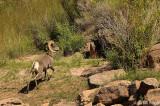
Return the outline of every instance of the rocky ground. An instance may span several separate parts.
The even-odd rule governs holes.
[[[75,61],[75,57],[69,57],[67,59],[63,58],[61,61],[55,62],[55,66],[56,70],[57,70],[49,81],[44,81],[39,83],[38,89],[33,89],[27,94],[24,92],[26,84],[26,80],[27,76],[25,68],[32,64],[23,64],[18,62],[26,61],[29,62],[34,58],[32,57],[38,57],[36,56],[17,59],[18,64],[6,65],[6,67],[2,67],[0,71],[1,76],[0,79],[0,105],[5,106],[46,106],[159,106],[160,104],[159,100],[160,96],[159,79],[148,77],[142,80],[123,80],[119,77],[124,76],[128,73],[121,69],[113,69],[110,64],[111,63],[101,60],[102,61],[96,60],[93,61],[83,60],[75,65]],[[22,65],[25,65],[26,67],[17,68]],[[76,57],[79,61],[82,59],[78,57]],[[73,63],[68,62],[66,61],[74,61]],[[144,77],[141,74],[140,77]],[[98,63],[94,62],[98,61]],[[70,65],[71,63],[72,67]],[[62,65],[63,62],[63,67]],[[150,76],[152,75],[147,75]]]
[[[81,92],[80,95],[79,102],[80,106],[160,106],[159,97],[160,99],[160,94],[159,81],[155,78],[146,78],[143,80],[137,80],[133,81],[125,80],[115,80],[115,78],[121,75],[124,75],[125,73],[126,72],[122,69],[119,69],[115,70],[110,70],[106,71],[93,75],[89,76],[89,84],[91,85],[92,89]]]

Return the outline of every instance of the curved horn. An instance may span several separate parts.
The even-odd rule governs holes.
[[[52,49],[52,45],[56,44],[53,42],[55,41],[50,40],[52,41],[48,41],[48,47],[49,51],[54,52],[56,52]]]

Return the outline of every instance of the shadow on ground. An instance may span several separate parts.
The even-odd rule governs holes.
[[[27,91],[27,85],[22,88],[18,93],[22,93],[27,94],[28,92],[33,90],[36,89],[36,84],[34,80],[33,80],[31,81],[30,82],[29,87],[29,91]],[[37,81],[37,85],[38,87],[39,83],[43,82],[45,80],[40,79],[38,80]]]

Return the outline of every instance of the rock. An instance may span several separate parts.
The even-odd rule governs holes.
[[[139,100],[136,105],[137,106],[150,106],[148,103],[148,101],[144,100]]]
[[[100,88],[94,88],[96,89],[86,90],[81,93],[80,94],[80,101],[82,105],[86,105],[90,103],[91,101],[92,103],[94,99],[96,94],[98,93],[99,89]]]
[[[105,87],[118,86],[122,86],[129,87],[131,85],[131,81],[125,80],[117,80],[115,81],[110,82],[107,84],[103,86]]]
[[[136,102],[138,98],[137,91],[138,91],[140,87],[141,81],[136,80],[134,81],[133,81],[129,87],[129,94],[130,96],[127,103],[129,105],[134,105],[132,104],[136,105]]]
[[[105,106],[105,105],[101,103],[97,103],[99,104],[96,104],[96,106]]]
[[[144,96],[147,92],[150,88],[151,89],[158,88],[159,87],[159,83],[157,79],[153,78],[147,78],[145,79],[141,82],[140,87],[138,91],[138,94]]]
[[[110,105],[113,106],[124,106],[121,104],[113,104],[115,105]]]
[[[95,67],[90,68],[85,70],[85,71],[82,72],[81,76],[84,77],[88,77],[95,74],[105,72],[103,71],[108,71],[112,69],[112,67],[108,61],[106,64],[101,66]]]
[[[43,54],[38,54],[36,55],[30,55],[19,57],[16,59],[14,60],[17,62],[23,62],[21,61],[29,62],[33,62],[33,61],[38,59],[39,58],[43,56]]]
[[[121,76],[125,74],[125,71],[123,69],[119,69],[117,70],[113,70],[100,73],[93,75],[89,77],[89,81],[90,85],[100,86],[112,81],[117,77]]]
[[[129,91],[130,95],[135,95],[139,89],[140,87],[141,81],[136,80],[134,81],[133,81],[129,87]]]
[[[146,100],[148,100],[149,104],[153,106],[160,106],[160,88],[156,88],[158,89],[152,89],[148,91],[145,97]]]
[[[7,99],[0,100],[0,106],[30,106],[27,104],[25,104],[22,102],[23,101],[17,98],[9,98]]]
[[[153,97],[149,99],[148,98],[149,106],[160,106],[160,97],[159,96],[157,97]]]
[[[83,106],[92,106],[92,102],[89,103]]]
[[[146,67],[154,68],[154,70],[159,71],[160,69],[160,62],[159,64],[160,58],[160,43],[153,45],[148,51],[146,56],[142,59],[142,65]]]
[[[49,106],[49,103],[45,103],[40,106]]]
[[[86,70],[88,69],[81,67],[83,68],[75,68],[71,69],[70,73],[71,71],[71,75],[76,76],[82,76],[82,73]]]
[[[88,77],[97,73],[102,73],[100,72],[111,70],[112,68],[110,64],[108,63],[110,62],[106,62],[105,65],[103,65],[96,67],[92,67],[90,68],[88,67],[74,68],[70,70],[71,74],[71,75],[76,76]]]
[[[137,97],[135,95],[131,95],[126,103],[127,105],[128,106],[132,106],[136,105]]]
[[[105,87],[101,88],[98,93],[95,97],[95,101],[93,102],[98,103],[102,103],[106,105],[110,105],[123,102],[128,100],[129,96],[128,88],[125,86],[124,86],[118,85],[120,86],[115,86]]]
[[[72,102],[69,102],[65,100],[60,100],[62,101],[57,104],[52,104],[54,105],[50,104],[47,106],[76,106],[76,103]]]

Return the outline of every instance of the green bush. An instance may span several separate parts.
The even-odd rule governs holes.
[[[83,47],[84,43],[83,35],[82,37],[80,34],[76,33],[74,29],[76,28],[70,26],[67,24],[63,24],[57,23],[56,26],[56,38],[58,38],[58,42],[60,47],[63,51],[67,51],[74,52],[79,51],[80,48]]]

